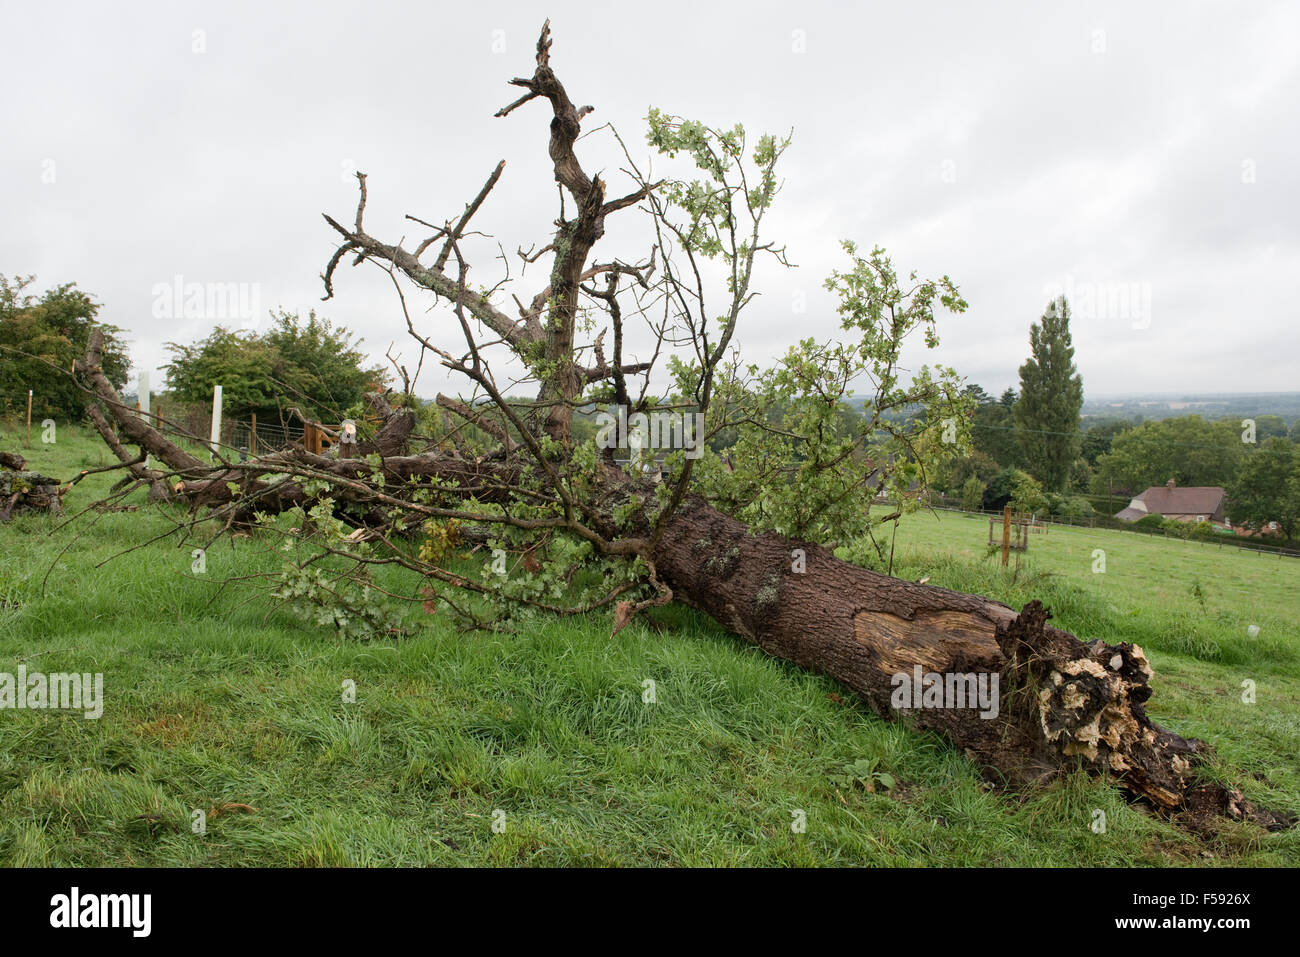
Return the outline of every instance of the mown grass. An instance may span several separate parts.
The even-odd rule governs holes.
[[[86,516],[57,534],[50,518],[28,516],[0,529],[0,670],[99,671],[105,675],[105,712],[98,721],[58,712],[0,711],[0,861],[12,865],[1001,865],[1293,864],[1300,860],[1298,835],[1232,825],[1201,841],[1132,807],[1107,783],[1079,774],[1036,792],[1011,796],[989,790],[971,763],[938,738],[878,719],[833,682],[771,658],[685,608],[664,609],[658,631],[637,622],[611,641],[607,617],[534,621],[518,635],[462,634],[415,606],[405,612],[417,630],[408,638],[356,644],[307,625],[245,587],[219,587],[224,577],[274,569],[276,556],[245,538],[210,549],[205,576],[191,574],[189,549],[167,539],[109,561],[126,547],[167,529],[163,515],[145,507],[136,513]],[[901,529],[898,572],[1017,603],[1038,596],[1054,609],[1059,624],[1081,634],[1136,640],[1150,651],[1158,673],[1152,711],[1169,727],[1214,739],[1220,754],[1212,773],[1241,782],[1251,798],[1300,812],[1300,703],[1295,626],[1286,619],[1294,582],[1230,566],[1201,580],[1208,611],[1167,573],[1159,582],[1125,584],[1124,533],[1109,533],[1106,585],[1058,566],[1047,548],[1033,553],[1016,581],[982,559],[981,530],[967,555],[969,533],[923,516]],[[98,440],[64,428],[56,445],[30,450],[31,466],[61,477],[110,461]],[[844,768],[862,760],[895,778],[893,790],[844,785]],[[66,500],[74,511],[103,493],[113,475],[87,478]],[[1250,601],[1237,612],[1218,584],[1229,577]],[[1243,677],[1258,681],[1258,704],[1239,702]],[[191,833],[191,815],[208,811],[206,835]],[[1089,829],[1098,808],[1107,814],[1104,835]],[[1257,640],[1237,636],[1250,622],[1262,625]],[[356,682],[356,703],[343,702],[344,681]],[[1189,644],[1174,622],[1201,629]],[[643,702],[646,679],[654,681],[655,704]],[[504,833],[492,830],[495,812],[504,812]]]

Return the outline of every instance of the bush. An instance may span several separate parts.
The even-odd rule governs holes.
[[[1052,504],[1052,515],[1072,520],[1088,519],[1096,515],[1091,503],[1085,498],[1081,496],[1058,496],[1059,501]]]
[[[1166,519],[1160,524],[1161,529],[1170,535],[1181,539],[1202,540],[1209,540],[1216,537],[1214,526],[1210,521],[1196,522],[1188,522],[1171,519]]]
[[[1011,505],[1015,511],[1025,514],[1046,514],[1049,509],[1049,502],[1039,482],[1026,472],[1017,470],[1011,484]]]
[[[961,487],[960,496],[963,509],[971,511],[976,511],[980,509],[988,487],[976,477],[971,475]]]

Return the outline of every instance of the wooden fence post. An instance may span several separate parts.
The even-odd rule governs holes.
[[[31,423],[32,401],[33,391],[29,389],[26,418],[26,447],[31,449]]]
[[[257,417],[255,412],[251,412],[250,442],[250,448],[249,453],[251,457],[256,457],[257,453]]]
[[[1007,567],[1009,562],[1011,518],[1011,505],[1004,506],[1003,517],[1003,531],[1002,540],[1001,563],[1003,567]]]

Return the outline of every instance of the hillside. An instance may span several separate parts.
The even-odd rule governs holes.
[[[9,712],[0,724],[0,862],[11,864],[555,864],[1268,865],[1300,862],[1300,836],[1227,825],[1204,843],[1127,805],[1113,786],[1079,775],[1037,793],[1009,796],[992,791],[966,759],[940,740],[879,719],[832,682],[770,658],[696,614],[674,606],[610,639],[608,618],[535,619],[518,635],[461,634],[416,607],[405,610],[412,637],[365,644],[345,642],[219,580],[277,568],[278,556],[245,537],[211,550],[203,576],[191,572],[190,547],[168,537],[123,556],[122,548],[166,524],[147,511],[87,515],[66,530],[31,515],[0,528],[0,669],[99,670],[105,674],[105,713],[99,721],[59,713]],[[1157,672],[1153,713],[1179,733],[1212,737],[1220,749],[1213,773],[1245,783],[1249,796],[1272,807],[1300,812],[1300,642],[1292,612],[1300,564],[1224,549],[1105,531],[1055,529],[1039,537],[1014,581],[983,557],[986,526],[981,520],[919,515],[900,527],[898,573],[1012,602],[1044,599],[1062,625],[1079,634],[1136,641],[1148,649]],[[67,480],[76,470],[109,463],[99,440],[63,429],[57,445],[26,451],[33,467]],[[69,511],[83,508],[113,480],[94,475],[68,495]],[[208,812],[206,836],[189,832],[195,809]],[[1106,549],[1107,573],[1091,573],[1092,549]],[[1258,703],[1242,704],[1240,684],[1257,682]],[[504,835],[491,832],[498,810],[512,823]],[[340,700],[345,680],[356,682],[356,703]],[[1089,829],[1099,808],[1109,823],[1103,835]]]

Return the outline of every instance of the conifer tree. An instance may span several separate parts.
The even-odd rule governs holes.
[[[1079,418],[1083,400],[1082,382],[1073,360],[1074,353],[1069,326],[1069,305],[1063,296],[1050,302],[1039,323],[1032,324],[1030,331],[1031,356],[1019,369],[1021,388],[1014,410],[1014,419],[1027,468],[1050,493],[1064,490],[1071,465],[1080,452]]]

